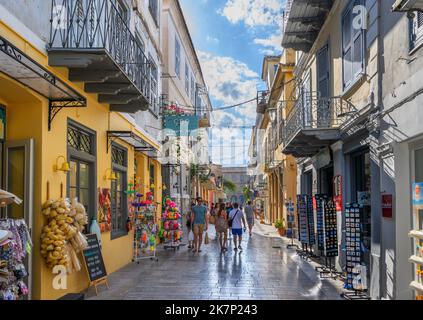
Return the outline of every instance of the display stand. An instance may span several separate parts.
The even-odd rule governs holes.
[[[362,246],[361,235],[361,218],[363,215],[363,206],[358,204],[346,204],[345,212],[346,226],[346,252],[347,276],[344,288],[348,290],[341,294],[341,296],[349,300],[368,300],[369,298],[367,294],[367,275],[356,271],[361,268],[362,259],[361,244]]]
[[[295,233],[296,228],[295,227],[295,222],[294,205],[291,200],[285,204],[288,212],[287,217],[287,237],[292,241],[287,246],[288,250],[293,248],[298,249],[298,245],[294,243]]]
[[[417,300],[421,300],[423,293],[423,183],[415,183],[413,186],[413,229],[409,233],[409,237],[413,239],[414,245],[414,251],[413,255],[409,258],[409,262],[413,264],[414,268],[414,280],[410,283],[410,287],[415,291],[415,296]]]
[[[8,219],[7,210],[0,212],[0,213],[0,300],[19,300],[26,299],[30,294],[27,284],[29,275],[26,269],[25,262],[32,249],[33,246],[29,230],[24,219]],[[16,196],[4,190],[0,190],[0,208],[4,208],[13,203],[20,205],[23,201]]]
[[[156,256],[156,245],[157,225],[155,222],[155,206],[151,206],[147,207],[142,207],[137,210],[134,214],[134,253],[133,262],[139,263],[142,260],[148,259],[158,261],[158,259]]]
[[[314,224],[313,201],[313,197],[306,195],[298,195],[297,199],[298,224],[299,228],[298,236],[301,244],[301,249],[297,249],[297,254],[301,257],[307,260],[307,259],[316,257],[314,253],[312,248],[315,243]]]
[[[179,211],[179,208],[175,205],[177,204],[168,197],[164,202],[164,211],[162,217],[162,228],[160,232],[160,237],[163,241],[165,250],[169,249],[173,249],[174,251],[179,250],[181,246],[182,234],[182,216]]]
[[[316,206],[318,221],[318,240],[320,254],[324,261],[324,266],[316,268],[316,271],[320,272],[320,278],[325,279],[329,278],[336,279],[343,274],[336,270],[335,259],[338,255],[338,246],[337,225],[336,204],[326,196],[316,196]]]
[[[135,183],[128,185],[134,189],[126,191],[131,195],[131,203],[130,218],[132,218],[132,224],[134,229],[133,252],[133,262],[139,264],[141,260],[148,259],[158,261],[156,254],[156,239],[158,231],[158,227],[156,223],[156,207],[154,204],[154,197],[152,192],[148,192],[146,196],[146,200],[142,202],[141,198],[144,196],[136,191],[138,184]]]

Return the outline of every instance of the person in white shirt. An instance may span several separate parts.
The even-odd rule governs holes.
[[[236,252],[239,248],[239,250],[242,251],[242,246],[241,246],[243,231],[246,231],[246,222],[245,217],[243,212],[240,208],[239,210],[239,206],[236,202],[234,205],[234,209],[230,212],[229,217],[229,223],[230,225],[232,221],[232,232],[234,244],[234,249]],[[244,230],[243,230],[242,225],[243,224],[244,226]]]

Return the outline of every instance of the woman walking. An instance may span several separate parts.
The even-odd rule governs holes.
[[[187,222],[186,223],[188,238],[188,249],[192,249],[193,247],[193,240],[191,240],[189,239],[191,231],[193,232],[192,215],[192,209],[195,205],[193,202],[191,205],[191,208],[189,212],[187,212],[186,217]]]
[[[219,209],[217,214],[217,218],[215,226],[218,237],[221,250],[221,252],[227,251],[227,247],[226,247],[228,239],[228,223],[227,216],[228,216],[226,211],[225,204],[222,203]]]

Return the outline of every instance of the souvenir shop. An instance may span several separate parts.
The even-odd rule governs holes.
[[[322,278],[335,278],[342,279],[345,283],[345,292],[344,297],[348,299],[366,299],[370,283],[371,237],[371,163],[369,147],[362,143],[368,135],[364,134],[362,139],[357,138],[349,142],[340,143],[340,153],[336,148],[324,150],[313,158],[299,164],[300,183],[299,190],[302,193],[297,196],[298,230],[298,236],[301,247],[298,251],[299,255],[307,259],[318,259],[323,267],[316,268]]]

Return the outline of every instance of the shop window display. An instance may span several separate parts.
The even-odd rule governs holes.
[[[413,240],[414,247],[412,250],[412,255],[409,260],[414,266],[414,270],[413,280],[410,285],[410,286],[415,292],[416,299],[421,300],[423,293],[423,149],[419,149],[414,152],[414,178],[415,182],[412,187],[413,223],[413,230],[410,231],[409,235]]]

